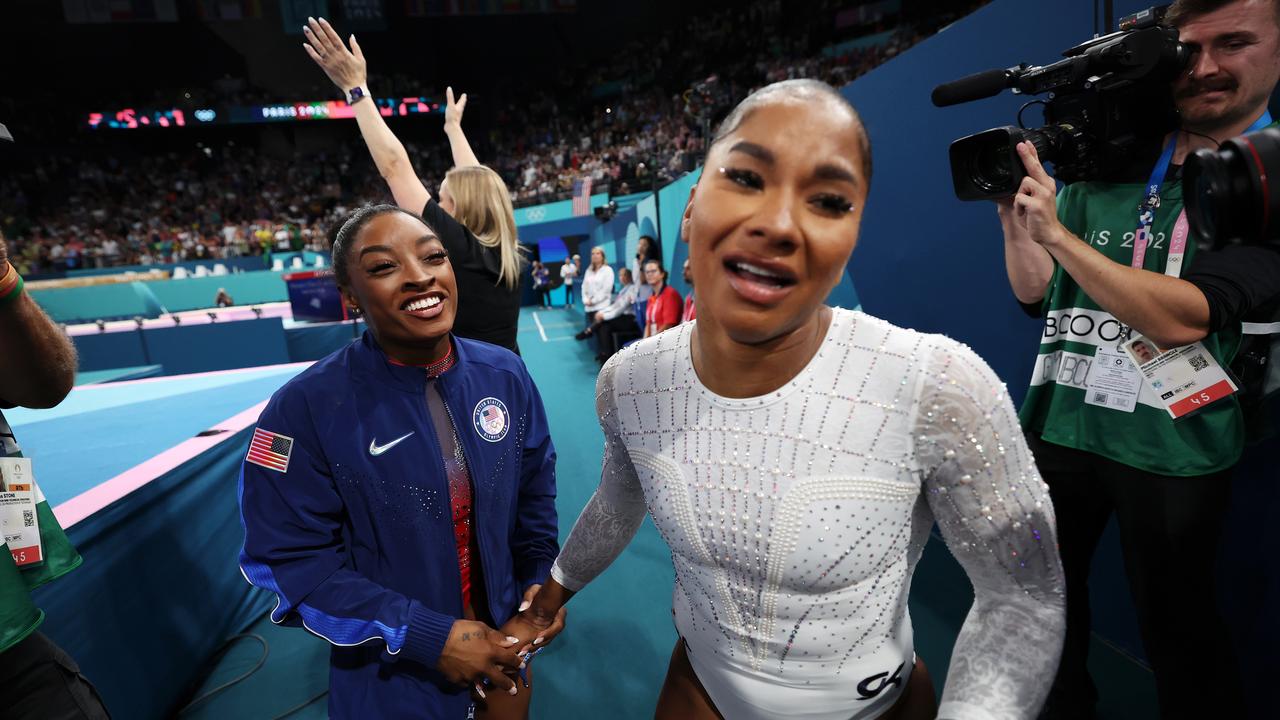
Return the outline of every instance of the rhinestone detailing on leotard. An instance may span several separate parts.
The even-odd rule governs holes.
[[[698,676],[725,717],[875,718],[896,700],[910,671],[914,643],[906,605],[912,571],[935,520],[972,581],[979,597],[957,643],[941,710],[943,717],[1032,717],[1047,692],[1057,661],[1064,623],[1062,579],[1050,502],[1024,443],[1004,387],[980,358],[955,341],[905,330],[861,313],[836,310],[827,337],[807,368],[780,389],[759,398],[732,399],[715,396],[698,381],[689,352],[689,323],[637,344],[610,360],[598,380],[597,407],[607,444],[601,483],[565,544],[552,573],[566,587],[577,590],[606,568],[632,537],[647,509],[671,551],[676,572],[673,614]]]

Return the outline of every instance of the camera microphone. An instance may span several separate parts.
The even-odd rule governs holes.
[[[992,69],[973,74],[957,80],[939,85],[932,90],[931,98],[935,107],[944,107],[994,96],[1011,86],[1016,77],[1010,69]]]

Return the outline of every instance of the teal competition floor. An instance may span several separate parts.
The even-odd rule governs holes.
[[[656,699],[676,637],[670,613],[673,576],[669,552],[648,519],[619,561],[570,603],[567,630],[535,661],[536,681],[532,717],[539,719],[607,717],[611,720],[652,719]],[[598,368],[589,344],[572,340],[584,321],[581,310],[524,308],[518,337],[522,354],[543,396],[558,453],[558,504],[561,538],[566,538],[578,514],[597,485],[603,439],[594,414],[594,383]],[[263,636],[269,649],[264,665],[248,678],[181,715],[192,718],[325,718],[324,682],[328,655],[324,642],[297,629],[272,627],[265,619],[249,631]],[[918,654],[929,665],[936,691],[941,693],[953,642],[973,598],[969,583],[942,543],[935,538],[927,547],[914,579],[910,603]],[[1104,720],[1143,720],[1156,717],[1154,684],[1149,669],[1095,638],[1091,663],[1103,699],[1098,716]],[[250,669],[262,655],[262,644],[254,639],[238,640],[200,692],[208,691]]]

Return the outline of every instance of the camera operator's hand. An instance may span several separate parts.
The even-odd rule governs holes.
[[[1056,183],[1046,172],[1040,162],[1034,145],[1029,142],[1021,142],[1016,147],[1027,173],[1012,201],[1015,227],[1022,229],[1031,240],[1043,247],[1049,248],[1063,240],[1069,234],[1059,221],[1056,211]]]
[[[353,34],[350,38],[350,51],[332,27],[324,18],[317,19],[309,18],[303,29],[308,42],[303,45],[307,53],[324,71],[331,81],[344,93],[354,88],[365,86],[367,79],[367,63]]]
[[[456,127],[460,128],[464,111],[467,103],[467,96],[465,92],[455,100],[454,94],[451,87],[446,87],[446,100],[447,102],[444,122],[446,129],[452,127]]]
[[[1013,197],[995,199],[998,215],[1006,242],[1011,242],[1016,244],[1033,243],[1028,234],[1023,221],[1018,218]]]
[[[1038,172],[1038,178],[1033,174],[1024,179],[1015,196],[995,201],[1004,236],[1005,265],[1011,288],[1018,299],[1024,303],[1034,303],[1042,300],[1055,271],[1054,259],[1042,243],[1031,236],[1029,225],[1035,226],[1041,235],[1047,222],[1057,225],[1055,187],[1052,180],[1048,178],[1035,155],[1033,146],[1024,142],[1017,147],[1025,166]],[[1030,156],[1024,150],[1023,145],[1030,149]]]

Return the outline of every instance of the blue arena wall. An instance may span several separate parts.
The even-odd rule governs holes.
[[[83,372],[147,365],[162,365],[164,375],[171,375],[278,364],[296,361],[316,359],[350,341],[352,334],[349,323],[336,325],[341,329],[329,331],[336,340],[323,342],[328,351],[317,354],[304,336],[290,343],[279,317],[240,321],[73,336],[79,359],[79,370]],[[290,353],[294,345],[297,358]]]

